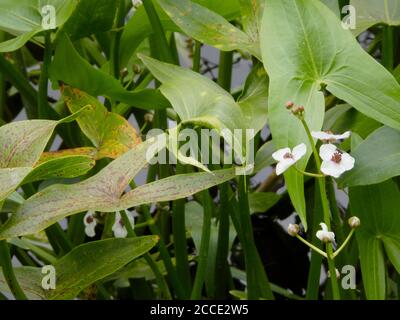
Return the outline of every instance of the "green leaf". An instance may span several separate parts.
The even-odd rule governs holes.
[[[117,6],[115,1],[103,0],[80,0],[77,5],[73,13],[63,27],[63,30],[75,40],[96,33],[105,32],[109,30],[113,27],[114,21],[117,11]]]
[[[79,90],[64,85],[63,90],[63,98],[70,111],[73,113],[85,106],[90,106],[81,115],[77,121],[82,131],[91,141],[98,151],[96,159],[107,157],[115,159],[132,148],[140,142],[140,138],[131,124],[123,117],[115,113],[110,112],[95,98]]]
[[[21,167],[19,168],[0,168],[0,201],[1,201],[8,197],[20,184],[33,168],[29,167]]]
[[[18,267],[14,269],[18,280],[29,299],[38,300],[62,300],[73,299],[84,289],[90,285],[114,273],[127,264],[147,252],[155,246],[158,241],[158,236],[143,236],[143,237],[120,239],[110,239],[92,242],[81,245],[75,248],[53,264],[56,274],[56,289],[48,291],[43,289],[41,285],[44,276],[41,272],[41,268],[29,267]],[[2,273],[0,274],[0,291],[5,292],[10,292]]]
[[[72,178],[80,176],[86,173],[95,166],[95,162],[92,157],[84,156],[65,156],[54,159],[48,161],[43,163],[36,167],[24,178],[23,182],[24,184],[37,181],[50,179],[57,178]]]
[[[38,232],[51,225],[66,216],[80,212],[93,209],[101,212],[113,212],[118,210],[121,195],[135,175],[147,164],[147,156],[153,152],[155,153],[164,147],[163,145],[156,145],[151,151],[147,151],[148,147],[153,146],[157,140],[154,138],[143,143],[139,144],[129,151],[111,163],[97,174],[82,182],[71,185],[53,185],[39,192],[24,202],[17,214],[13,215],[8,221],[0,230],[0,238],[4,235],[9,238],[17,234],[30,234]]]
[[[155,137],[138,145],[114,161],[94,176],[82,182],[71,185],[53,185],[37,193],[22,204],[17,213],[12,216],[0,230],[0,239],[36,233],[42,230],[65,217],[80,212],[91,210],[105,212],[115,212],[143,204],[148,204],[160,201],[168,201],[183,198],[231,179],[235,176],[235,168],[207,173],[198,173],[174,176],[148,184],[140,186],[122,196],[129,183],[157,152],[165,147],[166,138],[160,142]]]
[[[190,123],[216,129],[219,134],[223,136],[223,132],[229,135],[227,141],[232,143],[237,155],[241,156],[245,155],[242,149],[242,143],[234,134],[234,129],[250,129],[253,125],[258,127],[252,129],[260,130],[260,121],[245,117],[242,108],[233,98],[229,93],[224,90],[211,80],[199,74],[187,69],[169,64],[141,55],[138,55],[153,74],[162,84],[160,90],[165,97],[170,101],[174,109],[178,114],[183,124]],[[244,110],[257,110],[261,105],[253,105],[251,106],[245,105]],[[258,115],[261,111],[252,111]],[[190,95],[186,94],[191,91]]]
[[[42,120],[32,120],[20,121],[7,124],[0,127],[0,150],[3,150],[0,154],[0,202],[14,191],[22,182],[27,175],[33,170],[33,166],[37,163],[57,124],[72,121],[83,111],[79,110],[78,112],[58,121]]]
[[[341,110],[334,108],[332,110],[338,111],[336,121],[326,130],[330,130],[334,132],[342,133],[346,131],[350,131],[353,133],[357,133],[364,138],[383,125],[375,120],[364,115],[353,108],[350,108],[342,113],[343,109]]]
[[[248,128],[253,128],[257,132],[261,130],[266,125],[268,109],[268,86],[269,84],[267,75],[261,63],[253,68],[246,80],[242,94],[238,102],[244,116],[245,116]]]
[[[23,266],[14,268],[14,272],[18,282],[29,300],[46,300],[46,292],[41,285],[43,276],[39,268]],[[0,292],[12,294],[8,286],[0,266]]]
[[[135,12],[133,16],[125,26],[121,39],[121,46],[120,55],[121,65],[127,65],[129,60],[133,58],[133,54],[142,42],[154,32],[143,6],[140,6]],[[229,20],[237,18],[240,14],[239,5],[237,0],[226,0],[222,1],[206,0],[196,0],[197,3],[215,12]],[[154,1],[154,5],[164,30],[167,31],[179,32],[181,31],[171,20],[159,6],[156,0]]]
[[[42,154],[37,164],[38,165],[39,165],[45,162],[68,156],[86,156],[94,160],[98,159],[97,158],[97,149],[92,147],[78,147],[80,148],[67,149],[56,151],[46,152],[42,153]]]
[[[145,89],[137,91],[129,91],[125,90],[119,81],[108,74],[92,66],[80,56],[65,33],[60,34],[54,58],[50,70],[50,78],[55,82],[58,80],[63,81],[74,88],[78,88],[94,97],[103,95],[121,102],[140,108],[147,110],[152,109],[162,109],[168,106],[168,102],[157,91],[150,89]]]
[[[339,4],[338,0],[321,0],[322,4],[323,3],[334,12],[337,17],[340,18],[341,16],[340,7],[339,9]]]
[[[140,186],[129,192],[122,197],[120,205],[123,208],[127,208],[140,205],[141,204],[148,204],[158,202],[170,201],[184,198],[227,181],[235,177],[235,169],[226,169],[209,172],[194,173],[177,175],[156,181],[156,182],[151,183]]]
[[[369,186],[359,187],[353,187],[349,189],[350,204],[352,213],[360,218],[361,222],[361,226],[356,230],[357,241],[360,253],[361,266],[365,291],[368,299],[385,299],[385,271],[384,248],[389,258],[399,273],[400,270],[399,258],[400,238],[400,217],[398,210],[400,203],[400,192],[397,186],[391,179],[383,183]]]
[[[11,52],[16,50],[20,48],[36,34],[38,32],[32,31],[23,34],[14,38],[0,43],[0,52]]]
[[[273,141],[268,141],[258,150],[256,154],[254,171],[257,172],[261,171],[265,168],[270,166],[276,162],[272,157],[272,153],[276,151],[276,149],[273,143]]]
[[[249,35],[248,35],[228,22],[228,21],[218,14],[196,3],[189,0],[158,0],[159,4],[174,22],[177,25],[188,35],[199,41],[215,47],[224,51],[230,51],[239,49],[247,51],[259,58],[260,57],[258,43],[254,43]]]
[[[39,160],[40,156],[58,122],[47,120],[26,120],[11,123],[0,127],[0,148],[2,151],[0,154],[0,168],[27,167],[32,166]]]
[[[267,0],[264,13],[261,34],[261,48],[264,64],[270,77],[269,123],[276,148],[291,147],[308,140],[298,119],[290,115],[284,107],[287,101],[292,101],[297,105],[304,105],[307,122],[311,130],[318,131],[322,126],[324,115],[324,94],[320,91],[323,86],[335,96],[347,102],[359,111],[370,117],[389,126],[400,129],[400,87],[391,74],[361,48],[350,32],[342,28],[341,22],[330,9],[317,0]],[[293,170],[289,170],[284,176],[293,204],[305,224],[305,209],[303,183],[303,178]],[[308,143],[308,153],[299,164],[300,169],[304,169],[311,149]]]
[[[110,239],[92,242],[76,247],[69,253],[61,258],[54,266],[57,273],[57,285],[55,290],[49,292],[48,299],[72,299],[81,291],[93,283],[113,273],[121,268],[134,259],[149,251],[158,241],[158,236],[144,236],[144,237],[120,239]]]
[[[72,13],[78,0],[38,0],[34,1],[24,0],[15,1],[7,0],[3,0],[0,5],[0,30],[3,30],[17,36],[16,38],[0,43],[0,52],[8,52],[17,50],[37,34],[45,30],[42,25],[42,20],[41,9],[46,5],[50,5],[54,6],[56,14],[55,21],[56,27],[62,26]]]
[[[254,193],[249,193],[249,200],[250,212],[253,213],[261,213],[265,212],[273,206],[279,201],[280,197],[279,195],[273,192],[252,192]]]
[[[351,31],[356,35],[358,35],[362,32],[373,26],[373,25],[383,23],[391,26],[395,26],[400,25],[400,6],[398,0],[383,0],[379,1],[371,0],[351,0],[350,3],[355,9],[356,17],[356,29]]]
[[[356,159],[354,168],[350,171],[345,173],[338,181],[340,187],[349,186],[367,185],[379,183],[395,176],[400,175],[400,132],[396,130],[386,127],[382,127],[375,131],[352,152],[352,156]]]
[[[241,6],[242,14],[242,21],[244,30],[246,33],[252,40],[255,43],[259,42],[259,32],[261,29],[261,21],[264,10],[265,0],[239,0]]]

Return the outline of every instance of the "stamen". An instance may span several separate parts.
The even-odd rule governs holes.
[[[87,215],[86,222],[89,224],[91,224],[94,220],[93,216],[89,215],[88,217]]]
[[[339,150],[337,150],[333,155],[331,159],[331,161],[332,161],[336,163],[340,163],[342,159],[342,152]]]
[[[293,159],[294,158],[292,154],[288,152],[289,153],[284,154],[283,158],[286,159]]]

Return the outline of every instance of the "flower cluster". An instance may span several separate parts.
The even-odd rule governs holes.
[[[84,217],[83,221],[85,228],[85,232],[88,237],[95,237],[96,234],[95,229],[98,222],[95,216],[95,211],[88,211]],[[116,238],[124,238],[128,236],[128,232],[122,217],[120,213],[116,211],[115,217],[115,221],[112,227],[112,230]],[[125,210],[127,217],[133,229],[135,221],[134,219],[137,215],[136,211],[132,211]]]
[[[339,178],[341,174],[352,169],[354,167],[355,159],[345,152],[336,147],[335,143],[339,142],[350,137],[350,131],[337,135],[327,131],[312,131],[311,135],[313,138],[321,140],[323,144],[321,146],[319,152],[320,157],[322,160],[320,170],[324,175]],[[276,174],[280,175],[302,158],[307,152],[306,144],[302,143],[293,148],[293,150],[287,147],[276,151],[272,155],[273,159],[277,161]],[[286,108],[290,110],[295,115],[302,119],[304,112],[304,107],[300,106],[295,106],[293,102],[289,101],[286,105]]]

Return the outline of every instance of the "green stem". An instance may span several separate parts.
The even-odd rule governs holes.
[[[155,56],[165,62],[173,63],[174,60],[170,51],[168,43],[163,27],[155,9],[152,0],[143,0],[143,5],[150,22],[152,26],[154,39],[154,49]]]
[[[6,109],[6,80],[4,75],[1,71],[0,76],[0,119],[4,120],[5,119]],[[5,33],[2,31],[0,31],[0,42],[3,42],[5,39]],[[3,56],[2,52],[0,55],[3,57]]]
[[[218,72],[218,84],[223,88],[228,91],[229,91],[231,87],[232,73],[232,68],[233,52],[231,51],[228,52],[220,51],[220,56]]]
[[[13,267],[8,244],[6,240],[0,240],[0,263],[4,277],[12,293],[17,300],[28,300],[25,294],[21,288],[14,273]],[[0,201],[0,210],[3,205],[3,201]]]
[[[176,261],[176,268],[179,275],[182,281],[188,296],[190,291],[191,283],[191,277],[189,267],[189,262],[187,250],[186,228],[185,223],[185,199],[181,199],[173,202],[173,210],[172,225],[174,244],[175,253]],[[176,166],[176,174],[184,173],[184,168],[182,164],[178,162]]]
[[[228,291],[230,276],[230,271],[227,258],[228,258],[229,248],[229,228],[230,224],[229,213],[229,207],[228,184],[225,183],[219,186],[220,198],[219,226],[218,235],[218,241],[215,266],[215,279],[217,279],[215,289],[215,295],[217,299],[225,299]],[[231,88],[233,56],[233,52],[220,52],[218,83],[222,88],[229,92]],[[200,54],[200,48],[199,42],[196,41],[195,46],[194,65],[199,70]]]
[[[211,231],[212,207],[212,200],[209,194],[208,190],[202,191],[203,207],[204,211],[203,216],[203,222],[201,240],[196,274],[191,295],[191,300],[199,300],[201,297],[202,289],[204,284],[207,267],[209,247],[210,243]]]
[[[26,109],[27,114],[30,119],[37,117],[37,95],[35,90],[30,84],[27,80],[18,69],[12,64],[2,55],[0,55],[0,71],[8,81],[14,85],[21,95],[25,98],[27,102]]]
[[[311,251],[311,257],[310,266],[308,274],[308,278],[306,294],[306,300],[317,300],[319,295],[320,281],[321,269],[322,261],[323,257],[315,251]],[[319,227],[319,223],[322,219],[322,208],[319,191],[318,182],[319,181],[315,180],[314,187],[314,203],[312,215],[310,217],[312,221],[311,236],[311,242],[318,244],[316,245],[319,250],[322,246],[322,243],[318,240],[316,236],[316,232]]]
[[[57,251],[57,247],[59,249],[58,254],[63,255],[67,253],[72,250],[72,245],[67,236],[65,232],[61,227],[58,222],[45,229],[46,234],[55,251]]]
[[[387,69],[390,71],[394,70],[393,69],[394,63],[394,34],[393,32],[394,30],[392,26],[384,26],[383,28],[382,49],[382,63],[385,67]]]
[[[351,230],[347,237],[340,247],[334,252],[332,257],[334,258],[339,255],[339,253],[343,250],[350,240],[351,238],[354,233],[355,229],[351,229]]]
[[[185,291],[183,286],[180,280],[177,272],[172,263],[171,258],[166,247],[164,240],[160,237],[160,239],[157,245],[160,255],[164,262],[167,272],[169,278],[172,284],[178,299],[185,299]],[[142,206],[143,213],[148,222],[152,221],[153,219],[147,206]],[[160,232],[157,226],[153,223],[149,223],[149,227],[152,234],[161,236],[160,235]]]
[[[169,289],[166,283],[162,274],[157,265],[151,257],[149,253],[146,253],[144,256],[145,261],[148,263],[154,274],[157,282],[164,295],[167,299],[172,299]],[[121,216],[123,220],[125,226],[127,230],[128,236],[132,238],[136,237],[136,233],[135,233],[133,228],[125,211],[121,211]]]
[[[317,174],[304,171],[299,169],[295,166],[294,167],[296,170],[297,171],[302,174],[306,176],[308,176],[316,178],[322,178],[325,176],[321,174]]]
[[[328,243],[326,246],[326,249],[328,265],[329,270],[332,276],[330,277],[332,286],[333,300],[340,300],[340,293],[338,283],[336,276],[336,269],[334,261],[332,256],[333,252],[332,244]],[[324,221],[327,226],[328,230],[331,230],[331,216],[328,198],[327,199],[327,194],[325,181],[325,177],[323,178],[317,178],[320,192]],[[301,121],[307,134],[310,144],[311,144],[315,160],[318,170],[321,174],[320,167],[321,169],[321,161],[312,136],[309,128],[304,118],[301,118]]]
[[[218,234],[218,243],[216,256],[215,271],[215,278],[217,279],[215,289],[215,299],[226,299],[228,291],[229,286],[230,272],[228,261],[229,247],[229,238],[230,224],[229,211],[231,210],[229,201],[228,192],[228,183],[224,183],[219,187],[220,195],[219,225]]]
[[[118,10],[115,27],[116,29],[113,36],[110,49],[110,68],[111,74],[114,78],[119,79],[120,77],[120,62],[119,58],[120,54],[120,42],[123,29],[120,28],[124,26],[125,13],[126,15],[125,6],[125,0],[118,0]]]
[[[264,268],[260,268],[261,260],[258,254],[254,239],[249,207],[247,188],[247,176],[239,176],[238,195],[240,215],[240,220],[243,239],[242,238],[245,258],[247,285],[247,294],[249,299],[253,300],[261,298],[270,299],[274,299],[273,294]]]
[[[343,225],[339,210],[337,205],[337,201],[334,188],[333,179],[329,177],[326,177],[326,182],[327,188],[330,207],[332,215],[333,228],[335,232],[336,236],[336,238],[340,243],[344,241]]]
[[[48,119],[50,116],[48,108],[50,107],[48,103],[48,83],[49,69],[51,61],[52,51],[51,34],[50,30],[45,33],[45,42],[44,55],[39,82],[38,105],[38,117],[41,119]]]
[[[200,72],[201,64],[201,49],[202,43],[196,40],[195,41],[195,45],[193,59],[193,64],[192,69],[193,71],[198,73]]]
[[[296,235],[297,240],[298,239],[313,250],[321,255],[326,258],[327,258],[327,253],[321,250],[300,236],[298,235]]]
[[[8,244],[6,240],[0,240],[0,263],[2,267],[3,274],[10,289],[16,300],[28,300],[25,294],[21,288],[14,273],[13,267]]]

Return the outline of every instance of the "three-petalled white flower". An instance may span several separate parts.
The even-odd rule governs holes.
[[[97,224],[97,221],[95,217],[94,216],[94,211],[88,211],[84,217],[84,220],[83,220],[85,227],[85,232],[88,237],[94,237],[95,235],[95,228]]]
[[[112,228],[113,233],[116,238],[123,238],[127,237],[128,233],[125,224],[121,215],[119,212],[116,212],[115,218],[115,222]],[[128,217],[128,219],[133,229],[134,225],[134,219],[137,215],[136,211],[131,212],[127,210],[125,210],[126,213]]]
[[[331,176],[337,178],[346,171],[350,170],[354,167],[355,159],[349,155],[349,154],[338,149],[335,145],[331,144],[323,144],[320,148],[320,156],[322,160],[321,168],[320,171],[326,175]]]
[[[294,164],[306,154],[306,146],[303,142],[295,147],[294,147],[292,151],[290,148],[286,148],[280,149],[273,153],[272,156],[278,163],[276,167],[276,174],[279,175],[281,174]]]
[[[324,223],[320,223],[322,230],[317,231],[316,235],[318,239],[325,243],[332,242],[336,241],[335,240],[335,235],[333,232],[329,231],[326,224]]]
[[[346,139],[350,137],[351,133],[350,131],[346,131],[345,133],[337,135],[332,133],[329,131],[312,131],[311,133],[312,137],[313,137],[320,140],[324,142],[335,142]]]

